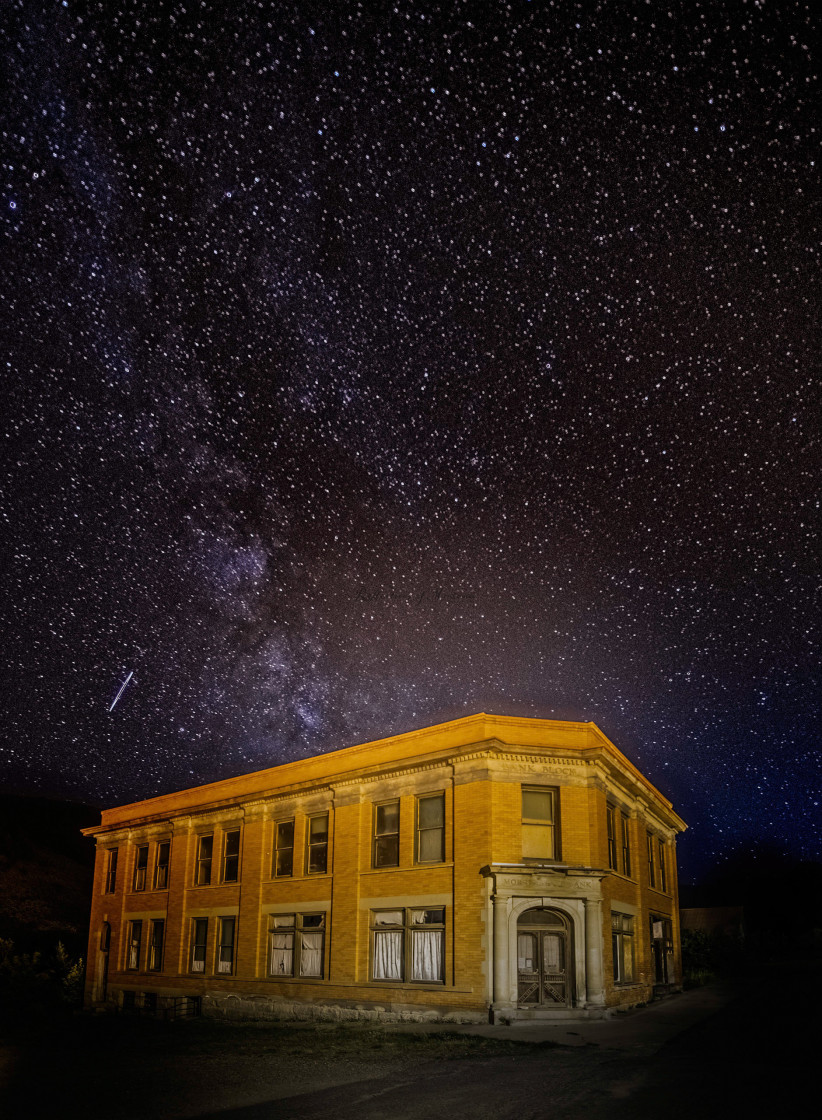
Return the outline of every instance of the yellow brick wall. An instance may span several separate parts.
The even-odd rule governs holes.
[[[443,789],[445,802],[445,858],[440,864],[416,864],[416,805],[415,776],[405,784],[388,774],[372,797],[367,783],[339,796],[335,805],[327,785],[325,795],[306,787],[310,805],[299,808],[299,791],[281,812],[275,802],[202,804],[200,790],[177,796],[175,822],[165,825],[154,815],[141,824],[141,806],[135,806],[128,832],[122,809],[112,824],[119,852],[117,890],[113,896],[104,894],[106,848],[116,841],[101,832],[95,871],[89,950],[89,993],[93,988],[100,928],[105,915],[113,929],[108,988],[167,992],[239,992],[286,999],[421,1005],[480,1011],[487,1009],[490,933],[486,925],[487,883],[479,869],[494,863],[522,864],[521,785],[550,785],[558,789],[559,862],[582,868],[607,868],[606,793],[599,785],[585,781],[514,780],[480,770],[455,776],[444,768],[440,786],[428,779],[422,793]],[[446,909],[444,986],[370,983],[370,910],[412,905],[418,899],[434,899]],[[637,814],[630,819],[632,877],[610,872],[602,881],[604,969],[608,1004],[636,1001],[637,992],[613,985],[610,920],[612,905],[632,907],[635,913],[635,985],[650,985],[652,977],[649,911],[672,918],[677,971],[680,967],[673,845],[668,846],[668,892],[650,888],[645,846],[646,820]],[[323,980],[277,980],[268,977],[268,940],[271,908],[296,914],[324,910],[328,915]],[[146,971],[150,920],[144,917],[141,970],[135,973],[124,968],[129,915],[166,914],[164,967],[161,974]],[[396,798],[400,801],[399,867],[372,868],[374,802]],[[153,875],[157,839],[172,837],[169,890],[133,892],[132,877],[135,846],[150,842],[149,886]],[[329,817],[328,872],[308,875],[306,867],[307,819],[320,795],[327,797]],[[276,820],[295,820],[293,876],[271,877]],[[236,914],[235,969],[231,976],[216,974],[219,915]],[[241,876],[238,884],[220,884],[223,831],[241,825]],[[202,913],[210,918],[205,975],[190,970],[192,917]],[[212,886],[194,886],[198,834],[214,834]]]

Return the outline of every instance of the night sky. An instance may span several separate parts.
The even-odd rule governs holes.
[[[692,827],[680,844],[686,880],[741,849],[769,843],[801,859],[821,856],[814,508],[818,499],[817,64],[809,3],[462,3],[51,2],[5,7],[2,149],[4,430],[2,668],[7,710],[0,756],[5,787],[112,805],[481,711],[595,721],[658,785]]]

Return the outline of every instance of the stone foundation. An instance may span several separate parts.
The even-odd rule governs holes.
[[[202,996],[202,1015],[210,1017],[233,1020],[252,1020],[324,1022],[419,1023],[488,1023],[488,1014],[463,1010],[447,1010],[437,1011],[416,1006],[391,1003],[378,1004],[352,1003],[311,1003],[277,1000],[262,996],[209,993]]]

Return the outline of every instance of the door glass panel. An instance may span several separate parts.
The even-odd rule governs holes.
[[[563,938],[555,934],[544,934],[543,939],[544,968],[547,973],[558,973],[562,971],[564,967],[562,948],[562,944]]]

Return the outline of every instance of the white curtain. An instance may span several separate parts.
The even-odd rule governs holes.
[[[550,973],[556,973],[562,970],[561,938],[555,935],[548,935],[543,938],[544,969]]]
[[[403,911],[399,910],[397,911],[389,911],[377,912],[374,916],[374,925],[403,925]]]
[[[300,975],[308,977],[321,977],[323,961],[323,934],[319,932],[301,934]]]
[[[441,981],[443,976],[443,945],[444,935],[442,930],[414,930],[412,934],[412,979],[426,981]]]
[[[293,975],[293,933],[272,933],[271,938],[271,975],[288,976]]]
[[[530,972],[535,970],[534,953],[535,945],[534,943],[535,939],[533,935],[529,934],[518,934],[517,942],[518,948],[518,969],[521,971]]]
[[[399,931],[381,931],[374,934],[374,980],[402,980],[402,951],[403,933]]]

